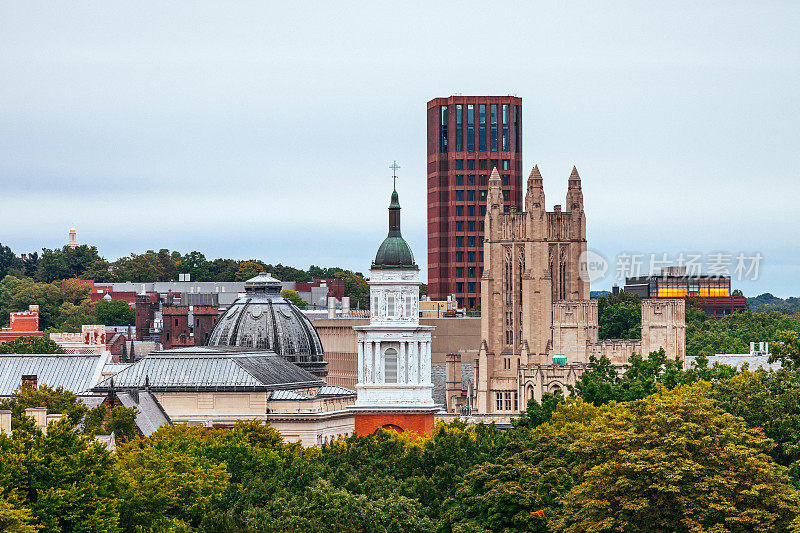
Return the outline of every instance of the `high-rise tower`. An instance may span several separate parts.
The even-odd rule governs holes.
[[[522,209],[522,99],[510,96],[452,96],[447,98],[435,98],[427,103],[428,275],[428,295],[438,301],[454,293],[460,306],[471,308],[480,305],[480,283],[483,267],[483,241],[489,176],[496,167],[500,180],[500,189],[506,212]]]

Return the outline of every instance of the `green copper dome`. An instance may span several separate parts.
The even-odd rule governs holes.
[[[400,206],[397,192],[394,190],[391,196],[391,202],[389,208],[389,231],[388,235],[379,248],[371,268],[376,269],[409,269],[418,270],[418,266],[415,264],[412,252],[408,244],[403,238],[400,231]]]

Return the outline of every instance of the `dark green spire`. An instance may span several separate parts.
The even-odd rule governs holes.
[[[371,268],[386,269],[418,269],[418,266],[414,263],[413,255],[406,241],[402,237],[400,229],[400,205],[397,191],[393,190],[389,207],[389,232],[387,237],[380,246]]]

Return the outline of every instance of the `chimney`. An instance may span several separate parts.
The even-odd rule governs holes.
[[[343,295],[342,302],[342,315],[349,315],[350,311],[350,297],[344,296]]]
[[[328,318],[330,319],[334,319],[335,317],[335,306],[336,298],[334,297],[328,297],[327,300],[327,308]]]
[[[26,416],[32,417],[34,419],[36,427],[46,433],[47,429],[47,409],[44,407],[37,407],[35,408],[26,408],[25,411]]]
[[[0,434],[11,435],[11,416],[12,412],[9,410],[0,410]]]
[[[754,355],[755,351],[755,342],[750,342],[750,354],[751,356]]]

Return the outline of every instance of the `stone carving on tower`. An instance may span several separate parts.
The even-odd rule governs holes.
[[[370,434],[382,427],[403,431],[413,431],[419,434],[431,434],[435,413],[440,408],[433,403],[431,375],[431,332],[435,327],[419,325],[419,268],[414,261],[413,254],[400,232],[400,208],[397,191],[393,190],[389,210],[389,233],[379,248],[370,271],[370,324],[365,326],[354,326],[358,336],[358,367],[357,400],[351,408],[355,416],[355,433]]]

